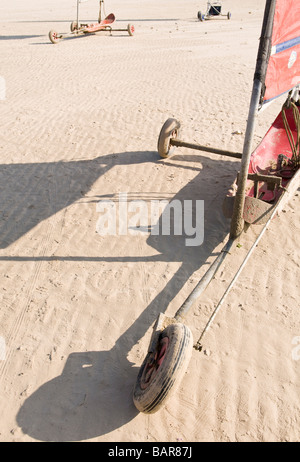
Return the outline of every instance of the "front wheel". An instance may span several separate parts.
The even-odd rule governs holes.
[[[231,18],[231,13],[229,12],[228,11],[227,16],[228,20],[232,19]]]
[[[139,411],[148,414],[157,412],[166,402],[176,390],[186,370],[191,357],[193,342],[192,334],[189,328],[183,324],[179,323],[175,323],[169,325],[160,333],[156,347],[156,351],[147,355],[139,371],[133,394],[133,400],[136,407]]]
[[[133,25],[129,24],[128,23],[127,30],[129,35],[132,36],[133,36],[133,35],[135,31],[135,29]]]
[[[200,21],[204,21],[205,17],[205,15],[202,15],[201,11],[198,11],[198,15],[197,13],[198,18]]]
[[[162,158],[166,158],[170,156],[174,151],[175,147],[170,144],[170,140],[178,137],[179,133],[180,126],[180,122],[173,118],[169,118],[164,124],[160,132],[158,140],[158,152]]]
[[[49,34],[49,38],[52,43],[55,44],[59,42],[60,38],[60,37],[57,33],[56,31],[52,30],[50,30]]]

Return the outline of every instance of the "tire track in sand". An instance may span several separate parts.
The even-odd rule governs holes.
[[[38,259],[34,264],[34,270],[30,280],[30,282],[19,306],[16,304],[20,299],[18,298],[9,309],[16,309],[16,316],[12,322],[5,339],[6,343],[6,357],[2,364],[0,364],[0,384],[2,384],[5,380],[17,346],[17,341],[19,332],[22,326],[25,330],[25,326],[28,322],[26,319],[26,313],[27,313],[31,302],[32,296],[37,287],[38,280],[45,262],[41,259]],[[38,257],[43,257],[49,253],[51,239],[57,220],[57,214],[53,214],[44,224],[46,228],[46,232],[41,242]],[[52,188],[51,195],[55,197],[56,191],[56,186],[53,180],[52,183]],[[51,178],[56,178],[53,174]],[[27,284],[26,280],[23,286]]]

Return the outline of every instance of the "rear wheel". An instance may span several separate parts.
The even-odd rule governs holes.
[[[191,357],[193,340],[191,331],[188,327],[180,323],[176,323],[168,326],[160,333],[155,353],[148,353],[140,369],[134,389],[133,396],[133,400],[136,407],[139,411],[148,414],[157,412],[166,402],[176,390],[186,370]]]
[[[198,15],[197,13],[198,18],[200,21],[204,21],[205,17],[206,16],[202,15],[201,11],[198,11]]]
[[[166,158],[170,156],[174,151],[175,147],[170,144],[170,140],[178,137],[179,133],[180,126],[180,122],[173,118],[169,118],[164,124],[159,135],[158,142],[158,152],[162,158]]]
[[[127,30],[130,36],[133,36],[135,30],[133,25],[129,24],[128,23]]]
[[[53,30],[50,30],[49,34],[49,38],[52,43],[55,44],[59,42],[60,38],[60,36],[58,36],[57,32]]]
[[[73,21],[70,26],[71,33],[72,32],[73,32],[78,29],[78,25],[77,21]]]

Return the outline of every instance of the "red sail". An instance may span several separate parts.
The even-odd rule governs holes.
[[[270,55],[265,80],[265,91],[263,101],[267,102],[285,93],[293,88],[300,83],[300,0],[277,0],[275,10],[272,35]]]

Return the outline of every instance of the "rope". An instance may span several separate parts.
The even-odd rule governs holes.
[[[300,116],[299,111],[295,103],[290,101],[284,104],[282,108],[282,116],[284,125],[287,135],[291,148],[292,152],[292,156],[291,160],[293,169],[297,170],[300,166]],[[296,125],[297,134],[296,143],[295,141],[287,119],[285,109],[289,108],[292,107],[293,111],[294,120]]]

